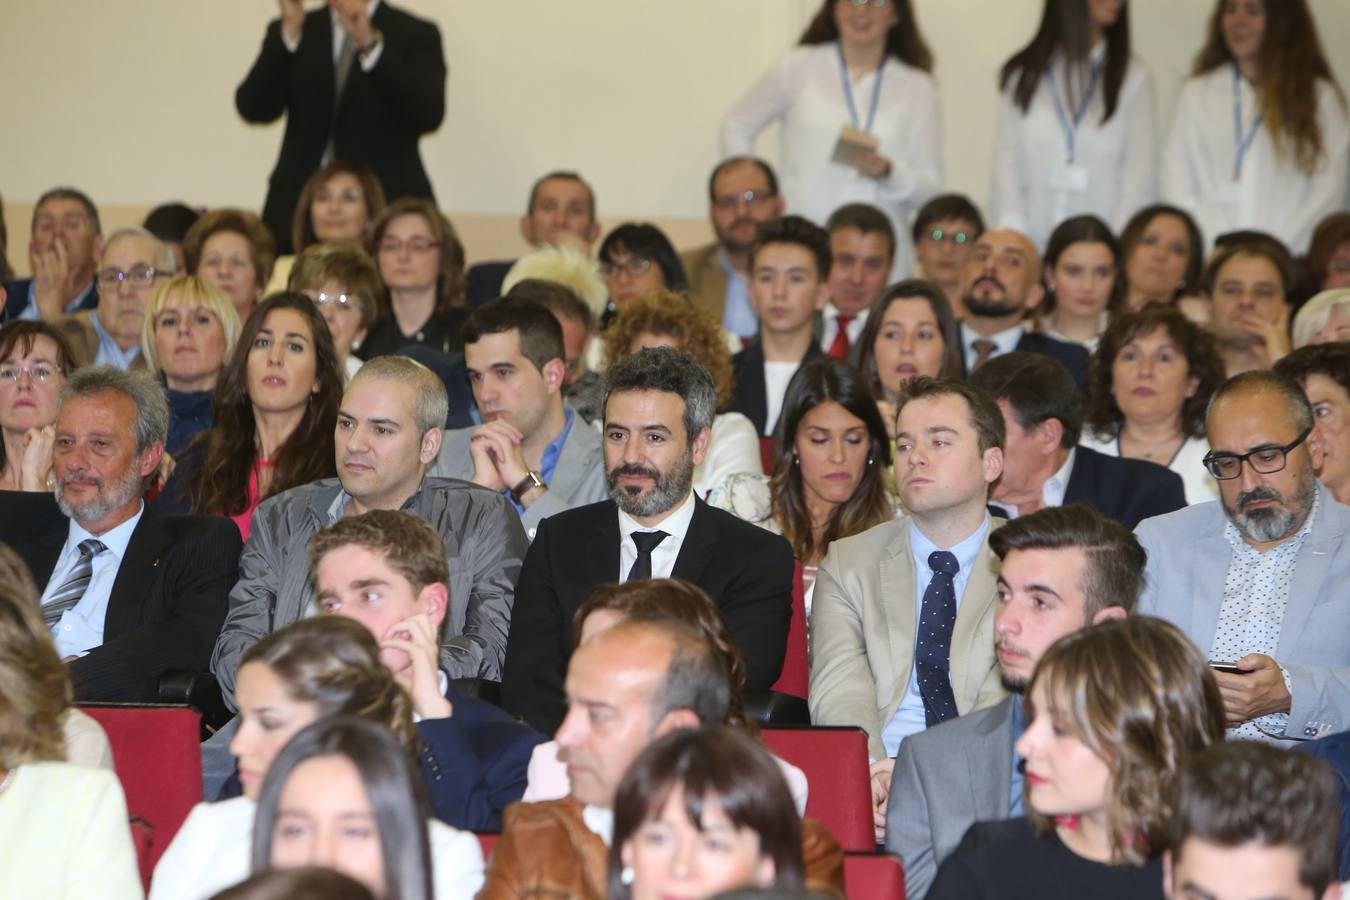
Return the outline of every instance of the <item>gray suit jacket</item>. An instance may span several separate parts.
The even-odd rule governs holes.
[[[875,760],[887,757],[881,734],[904,698],[910,677],[916,638],[915,574],[910,550],[908,518],[899,518],[854,536],[833,541],[817,573],[811,619],[811,660],[808,704],[814,725],[857,725],[869,734],[869,755]],[[1005,696],[994,651],[993,623],[998,562],[986,542],[982,547],[958,609],[951,645],[950,678],[958,710],[963,714],[998,702]],[[992,518],[991,530],[1005,523],[1003,519]]]
[[[1013,753],[1013,697],[1008,698],[994,706],[966,714],[903,740],[895,762],[887,811],[886,850],[902,857],[907,897],[911,900],[925,896],[942,861],[956,849],[969,827],[976,822],[1008,818],[1011,796]]]
[[[1289,741],[1307,740],[1350,729],[1350,591],[1350,507],[1339,503],[1319,484],[1320,508],[1298,556],[1275,658],[1290,675],[1292,700],[1286,736]],[[1178,626],[1204,654],[1213,646],[1232,549],[1223,535],[1227,518],[1219,501],[1211,501],[1143,521],[1135,532],[1148,554],[1145,589],[1139,605],[1140,612],[1158,616]]]
[[[428,477],[402,508],[430,522],[442,536],[449,561],[449,606],[443,626],[440,662],[451,678],[476,677],[500,681],[516,583],[528,544],[514,510],[503,496],[466,482]],[[240,659],[245,650],[261,638],[306,616],[312,599],[307,546],[314,533],[335,521],[330,512],[343,487],[334,477],[294,488],[260,503],[253,516],[251,532],[239,563],[239,580],[230,594],[228,613],[213,653],[211,667],[226,697],[232,702]]]
[[[549,488],[520,516],[528,537],[531,541],[541,520],[558,512],[600,501],[608,498],[600,436],[580,415],[574,413],[572,426],[562,447]],[[474,469],[469,446],[475,426],[444,431],[441,451],[428,474],[470,481],[473,477]]]

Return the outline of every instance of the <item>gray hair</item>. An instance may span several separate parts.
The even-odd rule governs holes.
[[[133,401],[137,409],[137,419],[135,425],[136,448],[138,455],[156,443],[161,443],[166,439],[170,415],[163,388],[147,371],[125,371],[109,366],[78,369],[69,376],[60,394],[60,402],[62,406],[73,397],[91,397],[107,392],[120,393]]]
[[[448,417],[449,407],[447,392],[441,379],[426,366],[408,357],[392,355],[375,358],[365,363],[353,377],[352,382],[375,378],[410,384],[414,389],[414,402],[412,416],[419,435],[425,435],[428,430],[444,428]]]
[[[133,237],[144,239],[153,243],[154,247],[152,264],[159,274],[170,275],[175,274],[176,262],[171,249],[162,241],[148,230],[143,227],[134,225],[120,228],[111,233],[106,239],[103,246],[103,255],[105,256],[114,243],[121,239]]]
[[[1292,341],[1294,350],[1309,344],[1313,336],[1323,330],[1330,318],[1341,309],[1350,307],[1350,288],[1340,288],[1320,292],[1307,301],[1294,317],[1292,328]]]
[[[1315,422],[1311,405],[1299,383],[1276,370],[1252,370],[1232,377],[1219,388],[1210,399],[1206,412],[1206,429],[1208,430],[1216,405],[1224,398],[1230,396],[1251,396],[1266,392],[1278,394],[1284,402],[1288,419],[1298,433],[1311,429]]]
[[[676,394],[685,401],[684,425],[690,442],[703,430],[711,428],[716,410],[716,392],[712,378],[707,369],[692,357],[678,350],[665,346],[644,349],[613,363],[606,372],[603,408],[607,407],[609,398],[615,393],[635,391],[659,391]]]

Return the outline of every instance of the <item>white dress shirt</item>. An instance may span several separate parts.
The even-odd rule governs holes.
[[[1153,202],[1156,196],[1155,116],[1151,76],[1139,58],[1131,59],[1119,92],[1117,106],[1112,118],[1104,123],[1105,90],[1099,82],[1076,128],[1071,125],[1087,86],[1075,83],[1075,104],[1068,98],[1069,72],[1064,57],[1059,54],[1051,64],[1049,79],[1043,77],[1025,113],[1014,103],[1012,83],[1000,96],[994,148],[990,196],[990,218],[997,226],[1025,232],[1039,248],[1044,248],[1054,227],[1069,216],[1095,214],[1119,232],[1136,210]],[[1101,66],[1105,60],[1104,40],[1091,52],[1088,65]],[[1058,112],[1049,85],[1052,80],[1060,99]],[[1073,144],[1073,158],[1069,159],[1070,132]]]
[[[332,22],[332,31],[333,59],[335,63],[340,59],[342,45],[347,34],[337,17],[337,13],[330,6],[330,15]],[[383,46],[382,40],[364,57],[357,56],[355,61],[364,71],[368,72],[373,69],[382,54]],[[367,16],[372,18],[381,0],[370,0],[367,5]],[[298,49],[300,41],[291,42],[287,40],[283,31],[282,40],[288,51],[293,52]]]
[[[764,366],[764,374],[766,393],[765,435],[770,435],[774,432],[780,414],[787,389],[793,377],[801,366],[801,361],[794,362],[782,361],[765,361]]]
[[[822,313],[822,327],[819,345],[823,350],[827,351],[831,348],[838,333],[838,319],[840,312],[831,301],[825,307]],[[855,347],[866,322],[868,310],[864,309],[853,318],[848,324],[847,329],[850,351]]]
[[[618,581],[623,582],[637,558],[637,549],[631,537],[634,531],[664,531],[668,535],[652,552],[652,579],[669,578],[690,525],[696,505],[691,491],[677,507],[662,521],[652,526],[641,525],[620,508],[618,512],[621,541]]]
[[[1062,466],[1048,479],[1044,483],[1042,489],[1042,498],[1043,508],[1059,507],[1063,504],[1068,482],[1071,476],[1073,467],[1076,457],[1076,448],[1071,448]],[[991,501],[1006,511],[1008,519],[1016,519],[1020,514],[1017,506],[996,500]]]
[[[897,251],[892,280],[907,274],[914,265],[908,215],[942,189],[943,137],[937,92],[931,76],[888,55],[880,71],[882,84],[870,133],[880,141],[876,152],[891,161],[891,172],[881,180],[865,177],[851,166],[831,161],[835,147],[845,125],[865,130],[877,72],[849,82],[860,122],[852,117],[842,81],[838,43],[793,47],[725,116],[721,130],[722,157],[752,153],[755,136],[772,121],[779,120],[779,171],[784,195],[794,211],[822,224],[835,209],[850,202],[870,203],[884,211],[896,229]]]
[[[987,359],[1015,351],[1026,327],[1019,323],[1011,328],[987,337],[974,331],[961,322],[959,328],[964,356],[966,371],[973,372],[979,354],[972,345],[977,340],[991,340],[997,347]]]
[[[64,613],[52,630],[58,652],[62,658],[81,655],[102,645],[105,621],[112,588],[130,539],[144,512],[143,502],[132,517],[104,534],[95,537],[71,518],[69,525],[68,536],[41,599],[43,606],[72,573],[80,557],[78,546],[84,540],[97,539],[107,548],[93,558],[91,579],[81,599]]]
[[[1217,236],[1232,230],[1253,228],[1266,231],[1283,241],[1296,256],[1307,252],[1315,225],[1338,208],[1346,194],[1347,173],[1350,168],[1350,123],[1331,83],[1319,79],[1317,102],[1324,154],[1311,176],[1298,169],[1289,150],[1280,155],[1265,123],[1256,129],[1236,180],[1234,175],[1239,139],[1234,118],[1236,105],[1241,105],[1243,137],[1251,131],[1259,111],[1256,93],[1245,78],[1235,78],[1232,66],[1221,66],[1206,74],[1192,78],[1182,86],[1163,160],[1162,175],[1163,196],[1189,211],[1197,220],[1209,248]]]

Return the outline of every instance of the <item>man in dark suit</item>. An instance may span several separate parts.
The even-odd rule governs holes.
[[[272,174],[262,217],[283,253],[289,253],[292,215],[306,179],[323,164],[335,159],[368,164],[376,173],[389,200],[408,196],[435,199],[418,150],[419,137],[436,129],[443,120],[446,70],[438,27],[380,1],[334,0],[306,14],[300,0],[280,0],[281,17],[269,24],[259,56],[236,92],[236,107],[245,121],[268,124],[286,113],[287,121],[279,158]]]
[[[54,494],[0,494],[0,539],[13,545],[29,565],[38,584],[46,584],[41,596],[43,617],[52,628],[58,651],[67,662],[77,701],[143,702],[156,699],[158,677],[171,670],[205,670],[225,615],[228,593],[236,577],[241,544],[238,531],[227,519],[154,515],[142,501],[143,485],[159,468],[169,415],[161,386],[146,374],[102,367],[77,370],[66,384],[55,427]]]
[[[1015,351],[987,361],[970,378],[971,384],[995,400],[1003,413],[1007,429],[1003,475],[993,491],[991,511],[1010,518],[1045,507],[1083,501],[1131,530],[1143,519],[1178,510],[1186,505],[1182,478],[1165,467],[1146,461],[1109,456],[1079,445],[1083,416],[1081,399],[1068,370],[1054,359],[1036,353]]]
[[[29,247],[29,260],[33,277],[8,283],[0,292],[0,297],[8,293],[8,302],[0,301],[0,321],[24,319],[52,321],[62,316],[97,307],[98,293],[94,277],[103,245],[99,215],[92,201],[83,193],[71,187],[58,187],[43,194],[35,205]]]
[[[691,492],[693,468],[706,456],[715,406],[715,392],[708,372],[686,355],[666,347],[646,349],[615,364],[608,370],[604,418],[606,479],[611,499],[552,515],[540,524],[521,571],[508,643],[502,693],[505,706],[545,733],[553,733],[564,718],[563,679],[574,641],[571,626],[575,611],[598,585],[645,578],[680,577],[702,587],[720,607],[731,636],[746,658],[748,691],[766,691],[779,675],[784,657],[790,615],[791,549],[784,539],[705,504]]]
[[[1006,229],[985,232],[978,238],[964,270],[962,284],[966,315],[960,324],[963,369],[966,374],[973,372],[988,360],[1013,351],[1037,353],[1059,361],[1071,374],[1080,392],[1086,393],[1090,353],[1083,347],[1029,331],[1023,321],[1025,314],[1036,308],[1044,297],[1045,290],[1041,280],[1041,259],[1032,241],[1022,233]]]
[[[734,383],[730,409],[748,417],[762,437],[772,435],[790,380],[802,363],[822,353],[815,339],[815,318],[825,306],[828,294],[825,288],[833,264],[828,232],[800,216],[787,216],[760,224],[749,261],[751,302],[759,319],[758,337],[732,358]]]

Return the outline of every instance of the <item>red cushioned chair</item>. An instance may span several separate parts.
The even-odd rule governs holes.
[[[193,806],[202,800],[202,777],[200,747],[200,714],[186,707],[124,706],[84,706],[81,710],[96,720],[109,737],[115,770],[125,793],[142,879],[147,889],[153,869]]]
[[[777,756],[801,769],[806,776],[809,788],[806,816],[817,820],[828,827],[845,851],[875,851],[876,843],[871,804],[870,776],[865,732],[855,727],[769,728],[761,729],[762,742]]]
[[[771,475],[775,465],[774,442],[773,437],[760,437],[760,452],[762,469],[765,475]]]
[[[902,900],[905,896],[905,884],[902,862],[896,857],[889,854],[865,853],[846,853],[844,861],[844,873],[846,893],[850,900]]]
[[[792,587],[792,613],[783,666],[778,680],[772,685],[771,690],[802,698],[807,698],[808,678],[807,645],[807,627],[804,600],[803,564],[798,560],[794,567]]]

